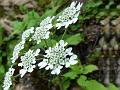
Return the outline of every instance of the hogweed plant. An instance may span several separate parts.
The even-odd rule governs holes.
[[[61,73],[62,68],[66,67],[67,68],[71,66],[69,65],[73,65],[77,63],[77,55],[75,55],[72,51],[72,47],[66,48],[68,43],[63,40],[61,40],[53,47],[48,46],[47,48],[49,49],[45,50],[45,54],[41,53],[41,48],[39,48],[35,49],[35,50],[31,48],[22,55],[21,56],[21,51],[25,49],[26,42],[28,41],[29,43],[34,42],[36,42],[36,44],[41,44],[41,40],[47,41],[46,40],[50,38],[51,33],[50,29],[54,28],[52,27],[59,29],[63,26],[66,28],[73,23],[75,23],[78,19],[78,15],[79,17],[80,10],[82,6],[82,3],[72,2],[71,5],[61,12],[59,16],[49,16],[42,21],[38,27],[31,27],[31,28],[26,30],[23,32],[21,41],[16,45],[13,51],[13,55],[11,59],[12,64],[8,71],[5,75],[3,85],[3,90],[9,90],[9,89],[12,84],[12,80],[14,77],[14,70],[15,72],[14,66],[17,65],[22,68],[19,71],[19,76],[20,74],[21,78],[27,73],[31,73],[38,65],[39,69],[45,68],[45,70],[51,70],[51,74],[55,74],[57,75]],[[36,61],[39,56],[41,56],[42,54],[42,58],[40,59],[39,63],[35,63],[38,61]],[[53,21],[57,22],[53,24]],[[19,62],[19,63],[17,62],[18,60]],[[20,56],[20,61],[19,59]]]

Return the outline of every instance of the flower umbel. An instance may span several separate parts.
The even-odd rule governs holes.
[[[65,26],[66,29],[70,24],[75,23],[78,19],[78,15],[79,17],[80,10],[83,4],[83,3],[80,4],[79,2],[77,5],[77,2],[72,2],[70,6],[71,7],[68,7],[64,10],[63,10],[62,14],[58,17],[56,26],[57,28],[58,29],[59,29],[63,26]]]
[[[11,68],[9,68],[8,72],[6,72],[4,79],[3,86],[3,90],[9,90],[10,86],[12,85],[12,81],[11,77],[12,77],[15,69]]]
[[[13,52],[13,55],[11,59],[12,59],[12,63],[16,62],[15,61],[19,56],[20,51],[24,48],[24,45],[25,41],[22,41],[16,45]]]
[[[34,27],[31,27],[31,28],[24,31],[22,35],[22,41],[15,46],[14,48],[13,55],[11,59],[12,59],[12,63],[13,63],[17,60],[15,59],[18,59],[20,51],[24,48],[24,43],[25,45],[26,39],[31,35],[29,34],[34,33]]]
[[[33,36],[32,35],[32,39],[37,41],[37,45],[40,41],[41,43],[41,39],[48,39],[49,37],[50,32],[49,29],[51,29],[53,27],[52,22],[52,21],[54,17],[55,16],[51,17],[48,17],[41,22],[39,27],[37,27]]]
[[[62,69],[65,64],[65,67],[70,67],[68,66],[73,65],[77,63],[77,59],[76,61],[77,57],[77,55],[76,55],[71,52],[72,50],[72,48],[69,48],[65,49],[65,46],[68,44],[63,42],[65,41],[61,40],[60,39],[59,44],[58,42],[54,48],[49,47],[48,51],[47,49],[45,53],[47,54],[43,56],[45,57],[44,58],[43,61],[38,64],[38,65],[40,69],[45,67],[46,70],[50,70],[48,69],[52,70],[51,73],[52,74],[59,74],[61,69]]]
[[[35,51],[34,51],[30,49],[29,50],[29,51],[24,54],[26,55],[22,56],[21,57],[21,63],[18,64],[18,66],[24,67],[20,70],[20,74],[22,78],[25,74],[25,73],[30,72],[32,72],[35,67],[36,59],[35,57],[38,56],[38,55],[40,51],[40,49],[38,49]]]
[[[22,41],[26,41],[26,40],[30,35],[30,34],[34,33],[34,27],[31,27],[31,28],[24,31],[22,35]]]

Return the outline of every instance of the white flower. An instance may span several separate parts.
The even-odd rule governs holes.
[[[40,49],[37,49],[34,53],[33,50],[28,49],[30,50],[24,54],[26,55],[22,56],[21,57],[21,62],[17,65],[22,67],[21,71],[20,69],[20,73],[22,78],[25,74],[25,73],[30,72],[32,72],[35,67],[36,59],[35,57],[38,56],[38,55],[40,51]]]
[[[9,68],[8,72],[6,72],[4,79],[3,86],[3,90],[9,90],[10,86],[12,85],[12,81],[11,77],[12,77],[15,69],[11,68]]]
[[[70,24],[75,23],[78,19],[78,15],[79,17],[80,10],[83,4],[84,3],[79,4],[81,3],[77,4],[77,2],[72,2],[71,5],[64,10],[63,10],[62,14],[58,17],[56,26],[58,30],[59,29],[63,26],[65,26],[66,29]]]
[[[12,59],[12,63],[13,63],[17,60],[15,59],[18,59],[20,51],[24,48],[24,46],[26,39],[31,35],[29,34],[34,33],[34,27],[30,27],[32,28],[26,30],[26,31],[23,32],[22,37],[22,41],[15,46],[14,48],[13,55],[11,59]]]
[[[51,29],[53,27],[52,22],[53,18],[54,20],[54,15],[53,17],[48,17],[41,22],[39,28],[38,26],[35,30],[34,36],[33,34],[32,39],[37,41],[37,45],[40,41],[41,43],[41,39],[48,39],[49,37],[50,32],[49,29]]]
[[[63,42],[65,41],[61,40],[60,39],[59,44],[58,42],[54,48],[49,47],[49,49],[45,51],[46,55],[44,55],[44,57],[43,61],[38,64],[38,65],[40,69],[45,67],[46,70],[50,70],[48,69],[52,70],[51,73],[52,74],[59,74],[61,69],[64,67],[62,66],[69,67],[71,65],[73,65],[77,63],[77,62],[76,58],[77,60],[77,55],[76,55],[71,52],[72,50],[72,48],[65,49],[65,46],[68,44]]]
[[[24,48],[24,45],[25,41],[21,41],[21,42],[17,44],[14,48],[13,53],[13,55],[11,59],[12,59],[12,63],[14,63],[16,59],[18,59],[20,51]]]
[[[34,33],[34,27],[31,27],[31,28],[24,31],[22,35],[22,41],[26,41],[26,40],[30,35],[30,34]]]
[[[42,27],[48,30],[52,28],[53,27],[52,24],[52,20],[56,17],[52,16],[54,17],[48,17],[45,19],[40,23],[40,27]]]

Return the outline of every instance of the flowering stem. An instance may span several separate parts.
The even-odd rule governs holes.
[[[52,0],[51,4],[52,8],[53,10],[55,6],[54,0]]]
[[[59,77],[59,84],[60,90],[63,90],[63,84],[62,79],[63,78]]]
[[[44,59],[45,58],[41,58],[40,56],[40,59],[36,59],[36,61],[40,61]]]
[[[61,41],[63,39],[67,31],[67,30],[66,28],[62,36]]]
[[[53,45],[53,44],[51,40],[52,40],[52,37],[50,35],[50,43],[52,47]]]
[[[47,41],[44,39],[44,41],[46,45],[47,48],[48,46]]]
[[[20,74],[18,74],[13,77],[16,78],[20,76]]]

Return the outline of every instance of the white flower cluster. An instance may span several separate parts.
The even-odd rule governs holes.
[[[29,49],[29,51],[24,54],[26,55],[22,56],[21,57],[21,63],[20,63],[17,65],[23,67],[20,71],[21,77],[22,77],[26,74],[24,73],[31,72],[32,72],[35,67],[36,59],[35,57],[38,56],[38,55],[40,51],[40,49],[37,49],[34,53],[34,51]]]
[[[22,41],[21,42],[17,44],[14,48],[13,53],[13,55],[11,59],[12,59],[12,63],[14,63],[19,56],[20,51],[24,48],[24,43],[26,42]]]
[[[54,15],[53,17],[48,17],[41,22],[39,27],[37,27],[33,36],[32,35],[32,39],[37,41],[37,43],[38,45],[41,41],[41,39],[48,39],[49,37],[50,32],[49,29],[51,29],[53,27],[52,22],[53,18],[54,20]]]
[[[65,49],[65,46],[68,44],[63,42],[65,41],[61,40],[60,39],[59,44],[58,42],[54,48],[49,47],[48,51],[47,49],[46,51],[46,55],[44,55],[45,60],[44,58],[43,61],[38,64],[38,65],[40,69],[45,67],[46,70],[50,70],[48,69],[52,70],[51,73],[52,74],[59,74],[61,69],[62,69],[65,64],[65,67],[70,67],[68,66],[73,65],[77,63],[77,59],[76,61],[77,57],[77,55],[76,55],[71,52],[72,50],[72,48]]]
[[[80,11],[81,8],[83,3],[80,4],[80,2],[77,6],[77,2],[72,2],[70,6],[71,7],[68,7],[64,10],[63,10],[62,14],[58,17],[56,26],[57,28],[58,29],[59,29],[63,26],[65,26],[66,29],[70,24],[75,23],[78,19],[78,18]]]
[[[29,34],[34,33],[34,27],[31,27],[31,28],[24,31],[22,35],[22,41],[15,46],[13,51],[13,55],[11,59],[12,59],[12,63],[13,63],[17,60],[15,59],[18,59],[20,51],[24,48],[24,43],[25,45],[26,39],[31,35]]]
[[[31,28],[24,31],[22,35],[22,41],[26,41],[27,38],[33,33],[34,33],[34,27],[31,27]]]
[[[12,84],[12,79],[11,79],[13,75],[15,69],[11,68],[9,68],[8,72],[6,72],[4,79],[3,86],[3,90],[9,90],[9,89]]]

